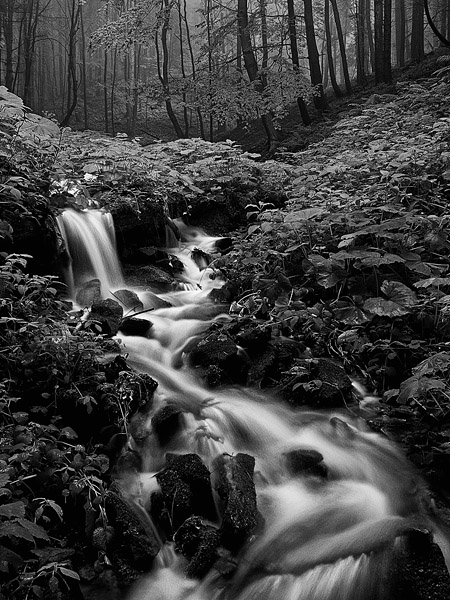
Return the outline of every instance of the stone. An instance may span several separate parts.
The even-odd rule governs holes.
[[[138,311],[143,310],[144,307],[142,302],[136,293],[130,290],[126,289],[121,289],[114,292],[114,296],[123,306],[127,311]]]
[[[136,318],[132,317],[127,317],[122,320],[120,324],[119,329],[123,335],[130,336],[138,336],[147,338],[152,327],[153,327],[153,323],[149,320]]]
[[[284,454],[289,472],[294,475],[300,474],[301,475],[317,475],[323,477],[327,475],[327,470],[325,466],[322,462],[323,458],[322,454],[317,451],[309,449],[295,449]]]
[[[221,501],[222,521],[221,525],[222,543],[228,549],[237,550],[244,544],[257,524],[257,513],[256,492],[253,479],[255,460],[252,456],[241,453],[232,456],[224,454],[216,459],[213,464],[213,470],[215,478],[215,488]]]
[[[153,431],[157,437],[160,445],[165,446],[180,429],[181,423],[181,411],[170,404],[159,409],[151,418],[151,424]]]
[[[101,284],[99,279],[93,279],[86,282],[81,289],[77,292],[76,296],[76,300],[77,304],[83,307],[90,307],[95,303],[100,301],[102,295],[101,288]]]
[[[100,324],[103,333],[107,335],[113,336],[117,334],[123,315],[123,309],[117,301],[110,299],[104,299],[93,303],[90,313],[89,320],[96,321]]]
[[[160,549],[160,542],[155,535],[151,534],[149,528],[144,526],[140,519],[123,497],[118,486],[114,483],[105,495],[105,509],[109,524],[114,530],[114,535],[107,540],[106,553],[111,563],[120,587],[127,587],[151,569],[153,561]]]
[[[200,579],[208,572],[218,557],[217,551],[220,541],[220,533],[216,528],[206,524],[199,516],[194,516],[189,518],[179,527],[174,536],[176,550],[182,553],[189,561],[185,571],[188,577]]]

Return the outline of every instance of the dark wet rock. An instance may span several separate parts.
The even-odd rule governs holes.
[[[295,449],[285,454],[285,458],[288,470],[294,475],[300,474],[301,475],[317,475],[322,477],[326,477],[327,471],[326,466],[322,463],[323,459],[322,454],[317,451],[309,449]]]
[[[253,321],[249,321],[243,324],[240,332],[234,337],[238,345],[243,347],[251,356],[261,355],[265,350],[271,338],[271,329],[267,324]]]
[[[140,286],[149,286],[159,292],[163,292],[173,290],[176,284],[173,276],[162,269],[151,265],[147,265],[143,266],[126,268],[126,274],[127,280],[131,285]]]
[[[393,565],[391,572],[393,583],[388,600],[406,599],[411,600],[448,600],[450,596],[450,577],[440,548],[434,543],[430,534],[415,531],[408,535],[406,545]]]
[[[134,415],[135,413],[148,411],[152,407],[154,393],[159,384],[149,375],[144,373],[140,374],[130,371],[124,371],[119,374],[115,383],[116,391],[119,401],[127,403],[127,410],[130,415]],[[119,417],[123,415],[119,406],[116,410]],[[113,406],[118,403],[113,402]]]
[[[104,368],[105,375],[108,382],[110,383],[114,382],[118,378],[120,373],[127,371],[132,371],[128,365],[124,356],[118,355],[111,361],[106,364]]]
[[[149,309],[168,308],[172,306],[172,304],[149,291],[145,291],[143,294],[146,308]]]
[[[262,388],[273,386],[280,378],[280,374],[288,370],[294,362],[301,355],[302,345],[296,341],[289,338],[285,338],[279,339],[275,338],[269,342],[261,355],[254,355],[249,369],[248,378],[248,385],[256,385]]]
[[[221,523],[222,542],[224,546],[233,550],[238,549],[247,539],[257,524],[257,514],[256,493],[253,479],[255,460],[251,455],[239,453],[234,456],[224,454],[216,459],[213,466],[215,481],[215,487],[221,501],[222,525]]]
[[[149,246],[157,246],[164,247],[166,240],[166,228],[170,226],[163,203],[153,199],[142,200],[138,211],[134,209],[134,202],[127,202],[125,197],[123,202],[116,202],[108,208],[113,216],[119,253],[126,248],[137,248]]]
[[[170,511],[173,529],[176,530],[189,516],[198,515],[210,519],[214,518],[216,514],[210,483],[210,473],[197,454],[176,455],[168,454],[166,458],[167,466],[155,476],[160,486],[166,508]]]
[[[76,297],[76,301],[80,306],[85,307],[90,307],[95,303],[101,300],[102,293],[100,280],[96,279],[93,279],[86,282],[81,289],[77,292]]]
[[[105,300],[96,301],[92,306],[90,313],[89,320],[99,323],[103,334],[110,335],[112,336],[117,334],[123,315],[123,308],[117,301],[110,299],[103,299]]]
[[[133,450],[128,449],[124,449],[119,456],[115,465],[115,473],[119,475],[123,474],[138,473],[142,472],[143,463],[141,454]]]
[[[157,437],[160,445],[165,446],[180,429],[181,423],[181,411],[171,405],[167,405],[158,410],[152,417],[151,424],[153,431]]]
[[[186,576],[199,579],[207,573],[217,559],[217,551],[220,541],[220,534],[217,529],[207,524],[199,516],[193,516],[186,520],[178,529],[174,537],[177,551],[181,552],[189,561],[186,570]]]
[[[200,367],[204,369],[206,374],[208,368],[213,367],[219,368],[224,375],[223,380],[219,383],[244,383],[248,369],[246,357],[239,353],[239,348],[227,334],[221,331],[212,331],[199,341],[196,347],[190,352],[189,357],[190,364],[196,367]]]
[[[220,252],[224,253],[231,249],[233,245],[233,240],[229,237],[221,237],[215,241],[215,246]]]
[[[324,407],[342,406],[352,389],[351,382],[343,367],[336,362],[326,358],[319,358],[315,359],[299,359],[282,380],[284,397],[295,405],[308,405]]]
[[[131,317],[127,317],[122,320],[120,324],[119,329],[123,335],[132,336],[148,337],[150,330],[153,326],[152,322],[148,320]]]
[[[194,248],[191,253],[191,257],[197,266],[199,270],[205,269],[210,263],[212,259],[210,255],[198,248]]]
[[[111,562],[120,587],[127,587],[139,578],[142,574],[147,572],[151,569],[153,561],[160,549],[160,544],[156,537],[150,533],[150,529],[144,526],[140,519],[123,497],[118,487],[114,484],[105,494],[105,509],[109,524],[115,533],[106,540],[106,554]]]
[[[130,290],[124,289],[114,291],[114,296],[124,307],[128,311],[135,310],[133,311],[138,311],[144,309],[143,304],[136,293]]]
[[[150,432],[147,423],[147,417],[146,413],[142,412],[137,412],[131,417],[128,428],[129,433],[135,443],[138,447],[142,447],[144,445],[150,434]]]

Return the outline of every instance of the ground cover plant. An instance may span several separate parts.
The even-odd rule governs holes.
[[[32,258],[16,252],[19,228],[24,217],[42,233],[42,222],[52,241],[49,251],[57,253],[60,244],[53,221],[60,207],[129,206],[138,216],[148,204],[159,203],[167,213],[176,209],[188,219],[198,202],[232,199],[238,213],[233,250],[214,257],[212,265],[227,282],[216,298],[229,304],[231,321],[220,327],[239,344],[248,329],[278,344],[285,363],[272,363],[266,372],[253,373],[252,384],[276,390],[286,401],[299,405],[325,382],[315,368],[323,357],[343,366],[347,374],[364,385],[372,397],[354,398],[348,409],[368,417],[371,426],[403,444],[411,460],[420,467],[438,492],[446,495],[450,448],[450,268],[447,207],[450,193],[450,86],[447,69],[439,68],[431,78],[398,83],[394,94],[374,94],[327,127],[325,138],[300,152],[280,152],[278,159],[260,163],[256,155],[244,153],[232,142],[212,144],[196,139],[142,147],[135,141],[59,130],[51,121],[35,119],[17,97],[0,88],[1,179],[0,352],[0,579],[4,598],[77,598],[80,577],[86,582],[107,565],[103,539],[112,534],[105,510],[105,494],[114,476],[116,454],[111,439],[123,443],[131,415],[151,401],[155,383],[130,371],[115,342],[81,325],[78,316],[70,314],[58,276],[34,272]],[[104,431],[105,417],[112,427]]]

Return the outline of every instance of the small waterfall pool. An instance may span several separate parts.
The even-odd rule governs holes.
[[[174,551],[173,541],[166,540],[152,569],[130,592],[129,600],[384,600],[389,597],[388,576],[396,554],[402,549],[406,532],[413,530],[432,530],[449,565],[450,555],[447,539],[425,509],[425,493],[423,485],[399,450],[385,438],[369,430],[363,421],[343,412],[297,411],[264,394],[243,388],[207,389],[184,362],[185,347],[203,333],[215,319],[225,318],[208,299],[210,289],[221,285],[208,268],[199,268],[191,256],[192,248],[210,250],[216,240],[196,230],[180,226],[182,237],[181,247],[169,249],[186,265],[178,290],[162,293],[150,290],[171,305],[138,315],[153,323],[148,338],[118,335],[131,367],[152,376],[159,384],[152,409],[146,417],[147,441],[141,449],[143,472],[127,474],[126,487],[135,502],[150,512],[152,493],[158,486],[154,475],[164,466],[166,453],[199,455],[213,477],[217,457],[235,457],[241,452],[255,459],[254,476],[259,522],[251,538],[232,555],[237,567],[229,578],[221,577],[213,567],[200,581],[185,576],[186,559]],[[67,211],[58,221],[72,257],[71,291],[90,277],[98,277],[107,290],[125,286],[115,248],[112,220],[99,210],[83,214]],[[161,444],[152,430],[152,416],[165,405],[181,411],[181,426],[167,443]],[[295,471],[288,458],[296,452],[319,453],[323,458],[321,471]],[[211,526],[220,528],[220,500],[215,497],[219,515],[212,520]],[[146,293],[140,290],[139,295],[146,309]]]

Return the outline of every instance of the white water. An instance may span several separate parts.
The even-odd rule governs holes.
[[[202,333],[217,316],[217,308],[208,301],[209,289],[221,283],[210,278],[211,269],[199,270],[189,256],[192,247],[205,247],[211,250],[214,239],[192,230],[184,230],[184,241],[179,249],[171,249],[186,265],[182,286],[189,289],[159,295],[174,306],[138,315],[153,322],[149,338],[119,336],[131,365],[159,381],[154,407],[148,417],[149,438],[143,453],[144,470],[128,488],[139,505],[148,507],[150,495],[157,485],[154,474],[165,465],[165,452],[198,453],[208,467],[218,455],[245,452],[256,458],[255,479],[258,507],[264,524],[236,558],[238,567],[230,581],[224,581],[213,571],[200,582],[189,580],[183,575],[185,560],[166,542],[151,572],[131,591],[130,600],[386,600],[385,580],[395,554],[402,546],[403,534],[410,528],[432,529],[444,553],[449,556],[447,539],[426,512],[424,486],[397,448],[385,438],[368,430],[363,421],[342,413],[295,411],[264,395],[242,389],[208,390],[184,364],[184,347]],[[151,416],[166,403],[183,410],[183,429],[162,449],[151,431]],[[316,450],[322,454],[328,473],[327,477],[291,475],[284,454],[295,449]],[[78,239],[91,239],[72,214],[69,222],[82,229]]]

